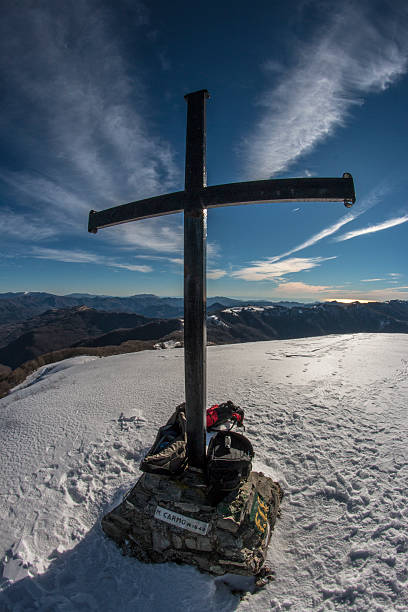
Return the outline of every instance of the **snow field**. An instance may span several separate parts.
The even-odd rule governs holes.
[[[222,610],[408,610],[408,529],[407,406],[408,335],[360,334],[209,347],[208,354],[208,405],[229,399],[245,408],[246,432],[257,452],[254,467],[279,480],[285,491],[281,514],[272,537],[268,558],[277,578],[262,591],[239,599],[224,583],[187,566],[144,564],[126,557],[100,532],[99,519],[137,479],[139,461],[154,439],[158,427],[163,424],[184,395],[182,348],[103,358],[75,358],[41,369],[0,402],[1,484],[0,554],[3,561],[3,577],[0,581],[0,611],[39,610]]]

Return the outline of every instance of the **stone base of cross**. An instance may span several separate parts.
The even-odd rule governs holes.
[[[185,179],[185,190],[129,203],[98,212],[91,211],[89,217],[89,231],[95,233],[99,229],[137,220],[184,211],[184,343],[185,365],[185,391],[187,426],[187,449],[190,466],[205,469],[206,362],[206,224],[207,208],[243,204],[291,202],[341,202],[350,207],[355,201],[354,183],[350,174],[345,173],[342,178],[298,178],[254,181],[206,187],[206,138],[205,103],[209,96],[207,90],[201,90],[185,96],[187,103],[187,125]]]
[[[279,511],[282,492],[280,485],[260,472],[252,472],[236,491],[226,497],[216,506],[211,505],[205,497],[206,481],[200,470],[188,469],[177,479],[154,474],[144,473],[118,506],[103,517],[101,524],[103,531],[119,545],[123,553],[148,563],[161,563],[168,562],[188,564],[216,576],[224,576],[223,581],[228,582],[228,574],[239,574],[247,577],[243,590],[248,591],[257,586],[263,586],[272,575],[264,565],[272,533]],[[235,579],[234,589],[238,586]]]

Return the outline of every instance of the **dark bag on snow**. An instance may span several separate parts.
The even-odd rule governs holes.
[[[187,465],[186,436],[186,428],[185,403],[178,405],[175,411],[166,424],[159,429],[155,442],[142,461],[140,465],[140,469],[145,472],[170,476],[175,476],[183,472]]]
[[[243,427],[244,414],[244,410],[238,406],[235,406],[231,400],[220,404],[215,404],[206,410],[206,425],[208,431],[215,430],[220,426],[229,422],[232,428],[236,423],[238,427]]]
[[[209,488],[209,494],[214,504],[217,503],[230,492],[238,489],[243,480],[247,480],[251,472],[254,453],[251,442],[244,435],[231,431],[219,431],[211,440],[208,447],[207,456],[207,477]]]

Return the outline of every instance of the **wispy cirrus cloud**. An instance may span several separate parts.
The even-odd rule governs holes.
[[[87,201],[50,178],[36,173],[8,171],[0,171],[0,181],[6,184],[11,195],[9,201],[16,201],[20,204],[13,212],[14,220],[27,227],[26,240],[36,240],[37,235],[43,233],[38,231],[40,225],[48,231],[49,235],[80,233],[85,233],[87,226],[87,219],[90,207]],[[12,227],[5,227],[6,233],[18,237],[10,231]]]
[[[406,5],[385,2],[380,20],[374,21],[375,12],[368,2],[353,3],[345,1],[340,5],[328,2],[327,20],[316,27],[312,43],[299,43],[294,52],[296,63],[291,67],[287,68],[272,89],[264,94],[261,101],[264,111],[258,126],[245,143],[248,173],[252,177],[266,178],[287,169],[292,162],[311,150],[334,132],[336,128],[344,126],[353,107],[362,103],[364,95],[385,90],[408,70],[408,41],[406,30],[408,13]]]
[[[395,279],[398,278],[399,278],[403,275],[401,273],[397,273],[391,272],[392,273],[388,273],[388,275]]]
[[[76,263],[95,264],[100,265],[137,272],[147,273],[153,270],[150,266],[126,263],[118,261],[113,258],[81,250],[66,250],[47,248],[34,247],[31,251],[31,256],[35,258],[71,263]]]
[[[165,221],[160,217],[130,223],[103,229],[98,232],[98,236],[103,236],[104,239],[112,245],[124,250],[140,248],[157,252],[179,253],[183,251],[183,237],[182,222],[178,219],[170,223]]]
[[[273,293],[274,297],[297,298],[307,298],[321,296],[327,297],[331,294],[338,293],[339,289],[332,286],[322,285],[315,285],[309,284],[299,281],[293,281],[281,283],[273,289]]]
[[[345,225],[353,221],[379,203],[386,195],[389,191],[389,187],[384,182],[384,184],[376,186],[373,190],[353,207],[352,211],[348,212],[339,219],[339,220],[314,234],[309,238],[285,252],[272,258],[273,261],[277,261],[304,249],[308,248],[329,237],[334,234]]]
[[[55,230],[47,224],[42,221],[41,218],[37,218],[31,213],[25,213],[17,214],[8,208],[4,208],[0,213],[0,225],[3,242],[7,237],[16,238],[20,240],[26,240],[29,236],[29,240],[34,242],[41,241],[55,237]]]
[[[408,214],[400,217],[390,219],[378,224],[376,224],[363,228],[351,231],[334,238],[334,241],[338,242],[348,240],[356,237],[378,232],[387,229],[400,225],[408,221]]]
[[[109,4],[88,0],[58,4],[48,1],[39,4],[23,0],[17,5],[9,2],[0,24],[0,76],[8,83],[2,100],[5,111],[0,118],[0,132],[5,142],[9,139],[24,158],[24,172],[17,167],[3,170],[0,177],[7,185],[14,203],[41,212],[44,223],[60,234],[81,233],[86,226],[87,212],[92,208],[99,210],[128,201],[159,194],[170,190],[180,177],[171,148],[160,136],[152,121],[145,88],[133,58],[132,73],[128,62],[125,39],[130,36],[125,20],[118,20]],[[132,19],[132,28],[146,25],[146,16],[141,3],[137,1],[127,8],[135,13],[140,9],[140,19]],[[127,232],[120,227],[119,233],[132,243]],[[174,222],[162,222],[172,233]]]
[[[155,255],[135,255],[136,260],[137,259],[146,259],[152,261],[164,261],[177,265],[183,265],[184,261],[183,258],[177,257],[171,257]]]
[[[342,227],[348,223],[354,220],[355,216],[353,213],[350,213],[345,215],[340,219],[333,224],[321,230],[303,242],[280,255],[272,259],[278,260],[291,255],[301,250],[303,250],[314,245],[324,239],[330,236],[336,232]]]
[[[348,289],[343,286],[323,285],[318,285],[308,284],[300,281],[282,282],[273,289],[273,298],[297,299],[295,300],[313,298],[319,300],[340,299],[376,301],[382,301],[392,299],[399,299],[404,300],[408,299],[408,287],[406,286],[380,288],[375,290],[363,291],[356,289]]]
[[[209,269],[207,272],[207,278],[212,280],[216,280],[224,277],[228,274],[225,270],[219,269]]]
[[[276,258],[268,258],[264,260],[252,262],[252,265],[240,269],[233,272],[231,276],[237,278],[249,281],[253,281],[276,280],[281,278],[286,275],[312,269],[322,264],[322,262],[337,258],[335,257],[322,257],[300,258],[294,257],[276,261]]]
[[[346,293],[351,297],[355,296],[357,298],[371,300],[375,300],[382,301],[386,300],[395,299],[408,300],[408,286],[404,286],[392,287],[387,286],[386,288],[381,288],[362,292],[357,290]]]
[[[285,252],[279,255],[267,258],[261,261],[254,262],[253,265],[239,270],[233,273],[233,276],[247,280],[253,281],[258,280],[271,280],[289,273],[299,272],[313,268],[325,261],[336,258],[332,257],[298,258],[289,256],[300,251],[313,246],[334,234],[345,225],[351,222],[380,202],[390,189],[385,184],[377,186],[350,211],[343,215],[339,220],[316,233],[309,238]]]

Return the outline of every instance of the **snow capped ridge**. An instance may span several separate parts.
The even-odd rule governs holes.
[[[157,430],[184,396],[183,349],[144,352],[103,358],[74,358],[39,373],[0,401],[1,489],[0,558],[3,564],[3,576],[0,580],[0,609],[9,612],[37,610],[152,610],[159,612],[179,609],[181,597],[185,610],[254,610],[264,612],[274,609],[363,611],[408,609],[407,575],[408,557],[407,465],[408,334],[362,333],[208,347],[208,405],[230,399],[245,408],[246,433],[255,448],[254,468],[280,481],[285,491],[281,516],[274,531],[267,557],[277,577],[263,591],[240,599],[222,583],[185,565],[147,565],[121,555],[114,543],[104,537],[98,524],[102,515],[119,502],[138,477],[140,460],[153,441]]]
[[[208,336],[213,343],[244,342],[262,340],[298,338],[343,333],[364,333],[377,332],[408,333],[408,302],[399,302],[393,301],[389,303],[347,303],[333,302],[287,307],[277,304],[271,306],[249,305],[224,308],[213,313],[219,321],[223,321],[228,327],[223,328],[213,325],[213,320],[209,319]]]
[[[222,312],[229,313],[238,313],[246,311],[249,312],[264,312],[265,310],[269,310],[277,308],[273,305],[269,306],[262,306],[248,305],[246,306],[234,307],[223,309]]]
[[[220,319],[215,315],[210,315],[208,316],[207,317],[207,324],[214,324],[214,325],[226,328],[227,328],[231,327],[226,323]]]

